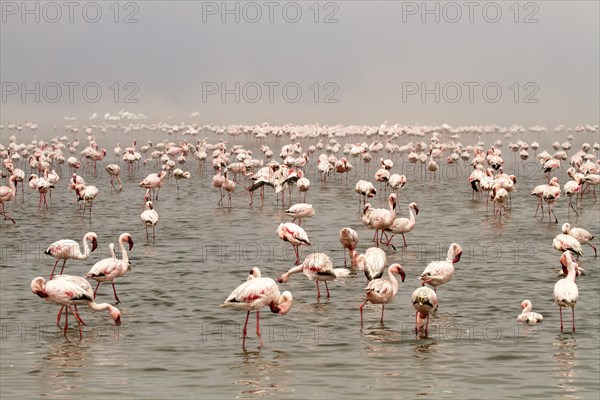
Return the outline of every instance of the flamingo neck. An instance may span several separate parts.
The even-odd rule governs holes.
[[[125,247],[124,240],[119,240],[119,241],[120,250],[122,255],[122,259],[127,265],[128,261],[128,255]]]
[[[392,285],[393,294],[394,296],[397,294],[399,286],[398,287],[398,282],[394,275],[394,274],[391,269],[392,268],[388,268],[388,278],[390,282]]]
[[[290,269],[289,271],[284,274],[286,280],[290,276],[296,273],[302,272],[304,268],[304,265],[302,264],[300,265],[299,265]]]

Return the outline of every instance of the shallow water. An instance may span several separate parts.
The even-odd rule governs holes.
[[[398,160],[391,173],[406,173],[409,183],[400,193],[400,207],[405,217],[409,201],[419,203],[416,229],[407,236],[409,248],[403,249],[400,237],[393,240],[398,250],[386,249],[389,263],[400,262],[408,274],[395,300],[385,308],[385,325],[379,325],[380,306],[366,305],[364,326],[361,330],[358,308],[367,282],[362,273],[330,284],[331,298],[316,299],[315,284],[299,274],[280,287],[293,292],[295,303],[290,313],[284,316],[261,312],[264,346],[256,341],[254,316],[250,321],[245,352],[239,337],[246,313],[218,306],[256,265],[266,276],[275,278],[293,265],[293,249],[274,235],[278,224],[285,219],[271,189],[267,189],[264,208],[257,194],[253,208],[248,206],[249,199],[240,182],[233,197],[233,207],[218,207],[219,192],[211,186],[212,172],[207,164],[204,175],[191,156],[184,167],[192,172],[192,179],[180,182],[180,199],[173,179],[165,184],[155,204],[160,217],[155,243],[146,244],[144,228],[140,221],[144,192],[136,183],[155,169],[151,161],[129,176],[123,170],[124,192],[112,194],[103,166],[114,161],[115,134],[97,134],[97,141],[109,151],[95,178],[89,169],[81,174],[101,191],[93,207],[91,221],[77,213],[73,193],[67,189],[67,167],[63,170],[49,211],[36,210],[38,195],[25,187],[25,202],[10,203],[6,209],[18,224],[1,223],[1,398],[331,398],[482,398],[516,398],[533,397],[598,398],[600,354],[598,340],[600,309],[598,263],[588,245],[580,264],[588,274],[577,279],[580,296],[576,309],[577,332],[560,334],[558,309],[551,299],[561,254],[552,248],[552,239],[567,220],[567,200],[561,197],[556,207],[559,225],[533,218],[537,201],[528,192],[546,180],[533,156],[525,163],[515,162],[506,138],[484,134],[486,146],[501,138],[506,171],[518,177],[511,212],[500,221],[487,212],[485,202],[472,201],[468,182],[469,166],[442,166],[440,178],[423,180],[418,167]],[[79,241],[88,230],[98,233],[99,247],[87,261],[68,260],[65,273],[83,275],[99,260],[108,256],[108,243],[116,242],[121,231],[130,231],[136,243],[131,259],[133,269],[117,283],[124,323],[117,328],[105,313],[94,313],[82,306],[79,310],[87,324],[82,341],[73,323],[67,338],[53,325],[58,308],[32,294],[28,285],[35,276],[48,276],[55,260],[42,252],[50,243],[65,237]],[[372,181],[379,155],[374,154],[368,174],[360,160],[349,159],[355,166],[346,184],[330,181],[323,190],[315,174],[318,151],[313,156],[306,173],[312,184],[306,201],[315,207],[316,216],[302,222],[313,245],[301,252],[324,251],[332,257],[336,266],[343,266],[343,253],[337,236],[341,227],[352,226],[360,235],[359,252],[371,246],[372,233],[362,226],[354,183],[363,176]],[[464,251],[453,281],[439,288],[440,309],[432,319],[428,338],[414,336],[414,313],[409,296],[419,284],[417,277],[431,260],[444,259],[449,242],[460,242]],[[571,212],[569,222],[599,235],[599,206],[589,194],[579,218]],[[515,324],[521,301],[527,297],[545,318],[543,323],[534,327]],[[527,143],[536,138],[550,152],[553,140],[566,141],[566,134],[551,133],[541,137],[532,133],[521,136]],[[576,134],[569,156],[585,141],[592,143],[599,135]],[[243,143],[259,154],[257,141],[243,137],[228,138],[230,144]],[[97,301],[114,302],[110,285],[101,285]],[[156,142],[165,138],[154,132],[136,133],[139,147],[148,138]],[[269,139],[267,143],[277,156],[286,139]],[[370,202],[376,207],[388,206],[383,194]],[[476,135],[462,135],[462,144],[475,144]],[[120,134],[119,139],[124,149],[133,136]],[[557,172],[561,185],[567,181],[566,168]],[[570,327],[570,312],[565,312],[565,328]],[[31,135],[23,133],[18,142],[31,140]],[[173,136],[171,140],[195,139],[190,136]],[[315,141],[301,140],[305,148]],[[220,137],[210,134],[210,144]]]

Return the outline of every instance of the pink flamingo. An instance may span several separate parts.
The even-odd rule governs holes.
[[[276,232],[278,237],[284,241],[289,242],[293,247],[296,257],[295,264],[298,265],[300,260],[299,251],[299,246],[310,246],[309,240],[305,230],[298,225],[291,223],[281,223],[278,227]]]
[[[366,250],[365,254],[359,255],[356,259],[357,264],[361,270],[365,273],[368,281],[381,278],[385,272],[386,256],[385,252],[381,249],[376,247],[371,247]]]
[[[570,223],[564,223],[562,226],[562,233],[571,236],[577,240],[581,245],[587,244],[594,249],[595,257],[597,257],[597,249],[590,242],[595,238],[592,234],[586,230],[581,228],[571,227]]]
[[[438,305],[437,295],[435,291],[428,287],[423,286],[416,289],[412,294],[411,301],[416,311],[415,322],[415,334],[424,329],[425,335],[427,335],[430,314],[435,311]]]
[[[109,164],[109,165],[105,167],[105,169],[110,176],[111,190],[112,192],[113,188],[116,192],[117,190],[114,184],[114,179],[118,182],[119,187],[119,191],[123,191],[123,186],[121,181],[120,178],[120,166],[116,164]]]
[[[64,239],[54,242],[46,249],[44,253],[57,259],[49,279],[52,279],[59,260],[64,259],[60,274],[62,275],[67,259],[71,259],[86,260],[89,256],[98,246],[97,239],[97,235],[93,232],[89,232],[84,235],[82,242],[83,242],[84,253],[81,253],[79,244],[76,241],[68,239]],[[89,245],[90,240],[92,243],[91,251]]]
[[[564,252],[561,258],[561,264],[563,265],[563,269],[566,268],[568,272],[566,277],[558,281],[555,285],[553,295],[554,301],[559,307],[561,327],[561,334],[563,331],[562,307],[570,307],[572,310],[572,332],[575,332],[574,305],[576,305],[578,298],[578,289],[575,280],[577,263],[574,261],[570,252]]]
[[[75,191],[78,197],[78,201],[84,201],[83,207],[83,211],[82,216],[85,216],[85,211],[89,203],[89,216],[91,221],[91,215],[93,203],[98,194],[98,188],[92,185],[85,186],[87,185],[76,185]]]
[[[292,268],[278,278],[278,283],[284,283],[288,281],[290,276],[296,273],[302,272],[311,280],[315,280],[317,289],[317,299],[320,299],[320,294],[319,281],[324,281],[327,292],[327,299],[331,296],[326,282],[340,278],[350,276],[350,270],[343,268],[333,268],[333,264],[329,256],[323,253],[312,253],[307,256],[302,264]]]
[[[231,307],[246,310],[247,314],[243,331],[243,337],[242,346],[245,351],[245,342],[247,334],[247,328],[249,317],[251,311],[256,311],[256,332],[262,346],[262,337],[260,327],[260,311],[263,307],[269,305],[271,312],[281,315],[287,314],[290,310],[292,306],[293,300],[292,294],[288,291],[280,292],[278,287],[274,280],[270,278],[262,277],[259,269],[254,266],[250,272],[248,279],[234,290],[220,306],[223,307]]]
[[[94,292],[94,300],[96,297],[97,291],[101,283],[106,282],[111,282],[116,303],[120,303],[114,283],[114,280],[126,274],[131,268],[127,252],[124,243],[127,242],[129,246],[129,251],[131,251],[134,245],[133,239],[129,233],[122,233],[119,238],[119,243],[122,259],[120,260],[113,257],[108,258],[98,261],[85,276],[86,278],[90,278],[98,282],[98,283]]]
[[[29,179],[29,187],[39,192],[40,197],[39,198],[38,210],[43,203],[46,209],[49,209],[48,205],[46,195],[51,188],[54,188],[54,185],[50,184],[45,178],[32,174]]]
[[[384,231],[390,227],[393,223],[395,219],[396,215],[395,210],[397,203],[397,199],[396,194],[392,193],[389,197],[389,209],[372,209],[368,216],[368,220],[367,229],[375,229],[375,234],[373,239],[376,243],[377,247],[379,247],[380,238],[379,237],[378,232],[381,231],[381,235],[383,236]]]
[[[574,237],[568,234],[561,233],[556,236],[553,240],[553,247],[557,250],[561,252],[570,251],[578,256],[582,256],[584,255],[583,251],[581,247],[581,243]]]
[[[532,305],[531,301],[527,300],[523,300],[521,304],[522,310],[521,314],[517,318],[517,322],[527,323],[534,324],[543,321],[543,316],[540,314],[532,311]]]
[[[541,198],[548,203],[548,213],[550,221],[551,219],[551,213],[555,218],[555,223],[559,223],[558,222],[557,218],[553,210],[553,206],[556,201],[560,197],[561,191],[560,186],[556,177],[553,177],[549,184],[548,188],[545,189]]]
[[[117,308],[107,303],[98,304],[94,302],[92,289],[90,284],[84,278],[68,275],[61,275],[47,282],[43,277],[37,277],[32,280],[31,285],[32,292],[42,298],[49,302],[61,305],[57,318],[57,326],[60,326],[61,313],[66,306],[65,316],[64,335],[66,337],[68,326],[68,312],[70,311],[77,321],[79,326],[80,340],[82,336],[80,323],[86,325],[77,312],[77,304],[87,304],[93,311],[103,311],[107,309],[116,325],[121,325],[121,313]],[[71,307],[75,307],[74,311]]]
[[[388,271],[388,279],[378,278],[369,281],[368,286],[364,289],[366,293],[366,300],[360,305],[361,326],[363,323],[363,308],[367,302],[371,302],[373,304],[381,304],[382,307],[381,312],[381,318],[380,323],[384,324],[384,305],[389,303],[396,297],[399,287],[398,281],[394,276],[395,273],[400,275],[402,282],[404,282],[406,275],[400,264],[396,263],[389,266]]]
[[[304,171],[302,170],[298,170],[297,173],[298,181],[297,179],[296,184],[299,194],[299,200],[300,198],[300,194],[304,193],[304,197],[303,201],[306,201],[306,197],[307,193],[310,189],[310,180],[304,176]]]
[[[343,247],[348,250],[348,254],[351,261],[351,265],[353,268],[356,264],[356,258],[357,254],[355,250],[358,244],[358,235],[356,231],[351,228],[347,227],[340,230],[340,242]],[[344,264],[345,268],[347,264],[346,259],[346,253],[344,249]]]
[[[396,218],[393,223],[386,231],[392,232],[391,237],[387,240],[386,246],[390,245],[391,241],[396,234],[402,234],[403,239],[404,243],[404,247],[407,247],[407,241],[406,243],[405,233],[411,232],[414,228],[416,224],[416,220],[415,216],[419,214],[419,209],[417,203],[411,202],[408,207],[409,209],[409,218]]]
[[[315,213],[312,204],[301,203],[297,203],[292,206],[287,210],[284,211],[284,214],[293,218],[292,223],[294,223],[298,218],[298,224],[300,227],[302,219],[311,217],[315,215]]]
[[[154,195],[154,188],[159,188],[154,199],[158,200],[158,196],[160,189],[167,174],[167,172],[163,170],[159,171],[161,172],[155,173],[150,174],[140,182],[138,186],[147,189],[144,199],[147,202],[151,194]]]
[[[11,175],[8,181],[8,186],[0,186],[0,204],[1,208],[0,213],[5,219],[9,219],[15,224],[16,224],[15,220],[8,216],[5,211],[5,202],[8,202],[14,198],[16,194],[16,190],[15,183],[17,179],[16,175]]]
[[[446,260],[442,261],[432,261],[425,269],[419,278],[422,282],[422,287],[426,284],[433,286],[435,292],[437,292],[437,287],[452,280],[454,276],[454,268],[453,264],[459,262],[462,254],[462,247],[456,243],[452,243],[449,247]]]
[[[159,218],[157,211],[155,210],[152,202],[148,201],[145,206],[145,210],[141,213],[140,217],[145,226],[147,243],[148,243],[148,227],[150,226],[152,227],[152,231],[153,243],[155,240],[155,226],[158,222]]]

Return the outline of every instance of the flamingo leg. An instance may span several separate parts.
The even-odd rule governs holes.
[[[115,282],[111,282],[115,298],[117,304],[121,302],[120,301],[117,295],[116,290],[114,283]]]
[[[384,304],[382,304],[381,317],[380,323],[383,325],[384,323]]]
[[[573,305],[571,306],[572,310],[572,331],[574,334],[575,330],[575,322],[574,311],[574,307]]]
[[[559,306],[560,323],[560,329],[561,333],[563,332],[563,328],[562,311],[562,307]]]
[[[146,231],[146,234],[147,244],[149,240],[148,235],[148,229],[147,224],[145,227]]]
[[[260,319],[259,315],[260,311],[257,311],[256,314],[256,333],[261,345],[263,345],[262,336],[260,326]]]
[[[96,294],[99,287],[101,283],[102,282],[98,282],[98,283],[94,291],[94,299],[96,298]]]
[[[316,282],[317,292],[317,299],[321,298],[320,297],[320,293],[319,282],[318,280],[314,281]]]
[[[70,308],[66,308],[65,311],[65,322],[64,331],[64,335],[66,338],[68,326],[68,309]]]
[[[245,324],[243,330],[243,334],[242,347],[245,351],[245,341],[247,333],[247,326],[250,313],[250,311],[248,311],[247,314],[246,321],[245,319]]]
[[[299,265],[300,264],[299,247],[297,246],[293,246],[293,247],[296,257],[295,265]]]
[[[328,287],[327,281],[325,281],[325,284],[327,292],[327,298],[330,298],[330,293]]]
[[[63,271],[67,260],[65,259],[64,259],[60,274],[61,276],[63,273]]]
[[[429,318],[430,317],[428,313],[426,324],[425,330],[425,334],[426,336],[428,332],[428,328]]]
[[[152,230],[153,244],[155,241],[155,225],[152,226]]]
[[[404,233],[402,233],[402,235],[404,243],[404,247],[407,247],[407,244]]]
[[[60,327],[60,323],[62,312],[64,308],[64,304],[59,310],[59,312],[57,316],[56,326],[59,327]]]
[[[365,300],[359,308],[360,312],[361,322],[361,326],[363,323],[363,308],[368,301],[369,300]]]
[[[77,305],[75,303],[74,306],[75,311],[73,315],[74,315],[78,322],[82,324],[82,325],[86,325],[86,324],[82,319],[78,313]]]
[[[54,265],[54,267],[52,271],[49,279],[52,280],[56,267],[59,261],[59,259],[57,259]]]

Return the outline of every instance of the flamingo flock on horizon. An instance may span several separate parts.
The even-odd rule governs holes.
[[[222,132],[215,126],[201,127],[216,133],[227,133],[232,137],[250,133],[260,140],[268,135],[289,135],[291,142],[283,145],[279,154],[282,162],[273,161],[274,153],[266,144],[260,145],[261,158],[254,158],[252,151],[239,144],[230,146],[224,139],[212,145],[207,140],[148,143],[138,149],[137,140],[123,150],[119,142],[114,149],[114,161],[103,168],[109,176],[110,191],[117,197],[124,189],[121,172],[131,175],[152,162],[158,171],[148,174],[137,186],[145,190],[140,218],[145,229],[147,245],[156,241],[155,229],[159,219],[156,207],[161,189],[173,178],[180,199],[180,180],[190,180],[192,174],[182,168],[191,158],[197,162],[201,174],[208,159],[214,172],[212,187],[219,190],[218,207],[233,206],[236,196],[247,191],[252,209],[254,192],[260,190],[261,206],[265,204],[265,190],[272,188],[276,205],[292,222],[281,222],[274,230],[275,236],[291,245],[295,255],[294,266],[274,280],[263,276],[259,268],[253,267],[246,278],[220,306],[247,310],[242,343],[244,349],[250,312],[256,312],[256,334],[262,345],[259,312],[265,306],[280,316],[290,312],[294,300],[290,291],[280,292],[278,285],[288,284],[291,276],[300,272],[316,284],[317,299],[321,298],[320,281],[324,284],[327,299],[331,296],[329,282],[355,278],[359,269],[365,276],[364,300],[359,306],[361,327],[364,321],[363,310],[367,303],[381,305],[380,323],[384,325],[384,307],[393,301],[408,275],[398,262],[388,263],[387,247],[397,251],[391,240],[401,234],[404,248],[409,246],[406,236],[416,229],[420,209],[416,202],[400,205],[401,192],[413,183],[397,170],[399,156],[418,167],[425,180],[439,181],[438,171],[444,159],[449,164],[469,162],[473,170],[466,180],[474,202],[483,201],[481,193],[486,193],[486,211],[492,202],[494,221],[506,223],[510,216],[513,196],[517,195],[518,176],[505,173],[500,139],[487,149],[479,137],[477,144],[464,146],[458,141],[462,132],[447,128],[410,131],[416,138],[430,133],[430,144],[417,140],[400,146],[395,139],[408,132],[397,126],[364,127],[360,133],[344,127],[327,133],[330,141],[326,144],[316,128],[304,129],[283,126],[280,130],[267,125],[258,127],[229,127]],[[10,137],[8,146],[0,145],[0,155],[7,186],[0,186],[0,216],[14,224],[18,221],[7,214],[6,207],[17,199],[19,183],[24,202],[25,169],[30,168],[29,187],[39,193],[38,210],[52,213],[52,191],[60,189],[62,164],[69,167],[68,187],[74,190],[82,219],[87,212],[91,222],[94,201],[105,201],[99,188],[86,182],[78,172],[83,167],[95,177],[108,152],[96,143],[94,128],[85,128],[87,146],[79,152],[78,128],[71,127],[72,141],[66,136],[19,145],[14,134]],[[57,327],[65,313],[63,333],[67,335],[69,311],[77,321],[81,338],[81,325],[85,325],[76,305],[86,304],[95,311],[107,310],[116,325],[122,322],[121,312],[111,304],[95,302],[100,283],[111,283],[115,302],[120,303],[114,282],[132,269],[128,253],[133,247],[133,237],[125,231],[119,238],[120,259],[114,252],[114,244],[110,243],[111,256],[95,263],[84,277],[63,274],[67,260],[87,260],[98,246],[98,236],[93,232],[87,232],[80,243],[70,239],[57,240],[44,253],[56,259],[48,281],[39,276],[31,281],[31,291],[47,301],[61,306],[57,318]],[[600,182],[599,143],[586,143],[569,158],[571,135],[566,143],[553,143],[554,154],[544,151],[537,154],[539,143],[512,142],[508,145],[516,163],[518,155],[522,162],[529,158],[529,150],[534,150],[545,181],[530,191],[537,200],[535,219],[540,208],[542,222],[547,212],[549,222],[559,222],[554,209],[562,196],[568,197],[567,218],[572,212],[579,217],[584,208],[584,194],[589,193],[596,199],[595,188]],[[348,178],[356,168],[350,161],[364,163],[363,170],[368,172],[374,155],[385,150],[389,158],[380,157],[373,177],[377,185],[361,178],[354,187],[359,202],[360,218],[366,229],[374,231],[371,246],[359,251],[359,234],[349,226],[339,230],[340,243],[344,251],[344,267],[336,268],[330,256],[321,250],[301,257],[300,247],[311,247],[310,229],[301,226],[303,220],[317,216],[323,205],[316,200],[306,203],[312,185],[305,171],[318,151],[316,166],[322,192],[339,179],[342,191],[346,191]],[[582,246],[588,245],[597,253],[593,234],[565,222],[551,245],[560,252],[561,278],[554,287],[554,302],[559,306],[561,333],[563,329],[562,309],[571,307],[572,331],[575,332],[575,307],[579,295],[575,279],[585,274],[578,261],[584,254]],[[420,284],[411,294],[411,303],[415,311],[415,332],[427,335],[430,317],[440,310],[437,287],[452,281],[463,251],[459,243],[450,243],[445,260],[430,262],[418,277]],[[542,315],[534,312],[531,300],[523,300],[517,322],[542,323]],[[350,141],[342,145],[337,138],[377,134],[371,143]],[[199,134],[199,127],[163,127],[168,133]],[[557,174],[568,159],[570,180],[561,187]],[[303,149],[301,138],[318,138],[317,142]],[[387,208],[376,208],[374,202],[382,198],[387,200]],[[94,291],[86,278],[98,282]],[[523,131],[506,131],[507,138]],[[59,260],[63,260],[60,272],[55,274]],[[597,125],[580,131],[598,131]],[[441,131],[451,137],[444,143]],[[378,141],[382,131],[386,138],[384,142]],[[293,203],[295,189],[299,203]],[[72,155],[65,158],[63,149]],[[401,216],[403,209],[409,217]]]

